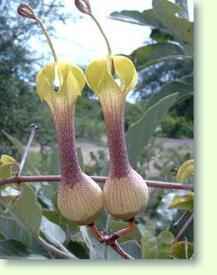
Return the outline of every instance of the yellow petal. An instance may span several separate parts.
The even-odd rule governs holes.
[[[81,94],[82,89],[84,88],[85,82],[85,76],[82,70],[78,67],[74,65],[64,62],[59,62],[55,63],[51,63],[42,68],[38,74],[36,80],[36,90],[38,94],[42,101],[46,101],[50,107],[54,102],[58,102],[62,103],[63,100],[67,99],[67,102],[71,103],[76,101],[77,97]],[[56,85],[56,89],[54,88]]]
[[[129,59],[123,56],[114,56],[113,59],[114,64],[117,75],[121,78],[124,82],[125,89],[127,93],[132,90],[133,90],[136,84],[137,80],[137,73],[134,65],[132,61]]]
[[[86,69],[86,78],[89,86],[99,97],[101,93],[102,94],[105,89],[115,92],[119,91],[121,93],[125,95],[136,86],[137,74],[134,66],[132,62],[128,58],[121,56],[113,56],[112,58],[115,69],[116,74],[121,81],[121,85],[118,85],[115,80],[111,73],[111,62],[108,57],[95,60],[88,65]]]
[[[2,165],[7,164],[12,165],[17,163],[15,159],[10,156],[6,155],[2,155],[0,159],[0,164],[4,164]]]

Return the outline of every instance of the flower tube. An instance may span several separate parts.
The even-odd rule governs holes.
[[[99,98],[103,111],[106,127],[108,140],[110,159],[110,165],[109,176],[105,183],[103,192],[105,206],[112,215],[118,218],[125,219],[130,219],[134,217],[146,206],[148,199],[148,189],[145,180],[131,167],[128,156],[124,130],[124,110],[126,97],[129,91],[133,89],[136,83],[137,76],[135,68],[133,64],[128,58],[121,56],[112,56],[93,61],[87,66],[86,73],[86,78],[89,86]],[[114,75],[111,71],[115,71]]]
[[[130,220],[131,225],[132,219],[146,206],[148,199],[148,188],[144,179],[131,167],[128,156],[124,128],[124,116],[125,102],[127,94],[135,87],[137,79],[137,74],[133,63],[127,58],[123,56],[113,56],[108,40],[101,26],[93,14],[88,0],[75,0],[76,7],[82,12],[88,15],[94,20],[106,42],[108,53],[107,57],[92,61],[86,68],[86,78],[89,86],[99,98],[103,111],[106,126],[108,141],[110,160],[110,166],[109,175],[105,183],[103,193],[105,206],[112,215],[118,218]]]
[[[83,90],[85,83],[85,76],[82,70],[77,66],[66,62],[58,61],[52,43],[41,22],[35,15],[30,7],[26,8],[26,4],[20,4],[22,5],[18,11],[22,16],[36,20],[38,22],[46,36],[53,54],[54,62],[47,65],[40,70],[36,78],[36,91],[38,95],[43,102],[46,102],[51,112],[56,130],[60,160],[61,174],[61,181],[57,199],[59,209],[63,216],[71,220],[79,225],[87,225],[93,223],[98,216],[103,205],[103,197],[101,189],[92,179],[82,172],[78,161],[76,149],[74,121],[76,100]]]

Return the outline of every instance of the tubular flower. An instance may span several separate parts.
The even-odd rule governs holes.
[[[58,61],[56,53],[51,40],[41,21],[36,15],[31,7],[24,2],[18,6],[17,11],[21,16],[35,21],[40,27],[46,38],[53,56],[54,62],[47,65],[41,69],[36,78],[36,90],[39,97],[48,104],[50,110],[52,115],[56,130],[58,143],[61,171],[61,179],[60,188],[58,194],[58,206],[62,215],[80,225],[84,225],[93,223],[99,214],[103,204],[103,196],[100,187],[89,177],[82,172],[78,160],[76,150],[74,120],[75,104],[77,99],[84,87],[85,83],[85,76],[82,70],[77,66],[64,62]]]
[[[125,100],[128,93],[135,87],[137,79],[137,74],[134,65],[128,58],[121,56],[108,56],[108,57],[96,60],[88,65],[86,71],[86,78],[89,86],[95,93],[99,97],[103,111],[107,131],[110,159],[110,169],[108,178],[105,183],[103,192],[104,196],[104,202],[105,206],[112,215],[118,218],[129,219],[136,215],[146,206],[148,199],[148,189],[145,181],[131,166],[129,162],[124,131],[124,118]]]
[[[58,194],[58,206],[62,215],[80,225],[92,223],[97,217],[103,205],[102,192],[99,186],[89,177],[81,171],[77,157],[76,151],[75,140],[74,117],[75,105],[77,98],[80,94],[85,84],[85,75],[79,67],[63,62],[57,62],[46,65],[38,74],[36,81],[36,87],[37,93],[41,99],[47,103],[51,112],[56,129],[58,144],[62,177],[60,187]]]

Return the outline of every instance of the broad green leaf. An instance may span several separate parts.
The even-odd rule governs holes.
[[[135,240],[139,242],[140,242],[141,238],[141,234],[137,227],[135,226],[134,230],[130,233],[118,239],[119,242],[122,243],[131,240]],[[119,221],[113,220],[111,226],[111,231],[112,233],[116,232],[120,230],[128,227],[128,223],[123,221]]]
[[[5,259],[10,258],[25,258],[29,256],[30,254],[30,252],[26,246],[20,242],[19,242],[15,240],[3,240],[5,241],[0,241],[0,257]]]
[[[158,27],[156,28],[162,27],[162,25],[154,14],[152,9],[148,9],[150,10],[145,10],[142,12],[137,11],[133,10],[124,10],[120,12],[115,12],[111,13],[110,18],[117,20],[124,21],[124,22],[137,24],[147,26]]]
[[[18,241],[29,247],[31,245],[32,241],[31,235],[28,232],[18,225],[14,219],[9,217],[5,217],[1,216],[0,219],[0,234],[4,236],[5,239],[13,239]]]
[[[177,44],[169,43],[155,43],[157,44],[153,44],[141,47],[135,50],[130,56],[130,57],[134,63],[138,70],[139,69],[144,69],[145,67],[166,61],[170,61],[181,57],[181,58],[185,58],[184,53],[181,47],[180,48]]]
[[[71,234],[74,234],[78,232],[80,227],[63,217],[58,210],[44,210],[43,213],[43,215],[53,223],[57,224],[60,227],[65,231],[66,230],[70,231]]]
[[[143,117],[138,121],[130,126],[127,133],[127,142],[129,158],[132,165],[134,166],[140,153],[143,149],[145,145],[147,145],[154,132],[156,128],[159,124],[161,120],[168,111],[175,101],[177,96],[177,94],[172,94],[163,98],[146,111]]]
[[[145,231],[141,241],[142,249],[143,258],[146,259],[157,259],[159,255],[158,245],[158,241],[156,237],[150,232],[149,231]]]
[[[190,259],[192,257],[194,249],[194,247],[193,243],[186,241],[180,241],[173,244],[170,250],[170,254],[172,258],[179,259]]]
[[[170,208],[184,209],[189,211],[192,212],[193,212],[194,202],[194,193],[192,192],[190,192],[185,195],[180,196],[180,195],[175,196],[172,201],[169,207]]]
[[[1,165],[0,168],[0,181],[1,179],[5,179],[9,177],[10,177],[11,173],[11,164],[4,164],[6,165]]]
[[[189,84],[185,83],[181,81],[174,81],[170,83],[163,86],[160,91],[154,94],[149,100],[146,106],[146,109],[148,109],[153,105],[163,98],[169,95],[177,93],[176,103],[180,103],[185,100],[192,96],[193,96],[193,86]]]
[[[16,240],[3,240],[1,241],[0,242],[0,258],[7,259],[17,259],[21,258],[28,259],[47,259],[44,256],[36,254],[37,252],[29,249],[23,244],[20,242]]]
[[[142,255],[141,254],[141,249],[137,241],[133,240],[128,240],[130,241],[127,241],[123,243],[121,243],[121,245],[122,249],[126,252],[131,256],[136,259],[141,259]]]
[[[66,238],[65,233],[61,228],[61,227],[54,223],[53,223],[43,216],[41,222],[40,230],[50,242],[54,244],[59,243],[64,243],[65,239]]]
[[[162,231],[158,236],[159,255],[159,259],[169,259],[170,253],[170,249],[174,241],[174,235],[169,231]]]
[[[82,236],[89,250],[90,255],[90,259],[104,259],[105,253],[105,246],[102,244],[97,240],[95,238],[92,234],[87,228],[86,226],[81,226],[80,229]],[[109,247],[107,247],[108,251],[107,252],[108,255],[107,259],[120,259],[120,256]]]
[[[184,182],[190,177],[194,175],[194,160],[192,159],[190,160],[188,160],[183,163],[179,168],[177,172],[176,179],[177,182]]]
[[[187,48],[190,54],[193,47],[193,23],[190,22],[180,15],[182,11],[180,7],[166,0],[153,0],[152,5],[153,3],[153,10],[154,14],[164,27],[168,29],[181,44]]]
[[[11,214],[14,218],[23,228],[29,232],[34,235],[38,235],[41,221],[42,214],[42,210],[40,205],[37,201],[37,198],[35,193],[32,188],[28,185],[24,183],[22,192],[19,198],[15,200],[11,201],[10,206],[9,204],[8,209]]]

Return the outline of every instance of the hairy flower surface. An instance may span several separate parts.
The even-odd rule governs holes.
[[[58,205],[61,212],[65,217],[81,225],[92,223],[97,217],[103,205],[102,192],[99,186],[89,177],[82,172],[80,168],[77,156],[75,141],[74,116],[75,105],[77,98],[80,94],[85,84],[85,75],[79,67],[63,62],[47,64],[37,75],[36,84],[37,93],[41,99],[47,103],[52,114],[56,129],[58,142],[61,170],[61,174],[62,178],[58,195]]]
[[[129,162],[124,131],[124,114],[125,102],[127,94],[135,87],[137,79],[137,74],[134,65],[128,58],[121,56],[108,56],[108,57],[96,60],[90,63],[86,70],[86,76],[89,87],[92,89],[99,98],[102,106],[106,125],[109,148],[110,160],[110,167],[109,176],[104,186],[104,203],[109,212],[118,218],[129,219],[133,217],[137,214],[146,206],[148,198],[148,189],[146,183],[143,179],[131,166]]]

